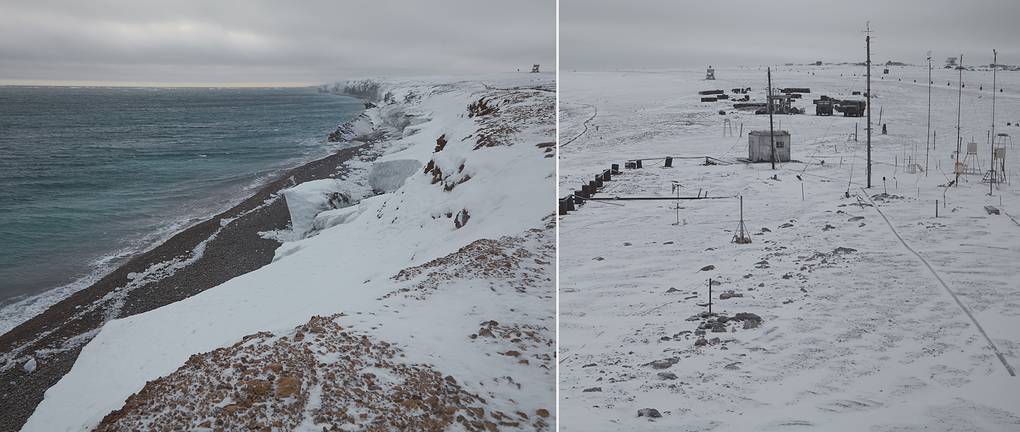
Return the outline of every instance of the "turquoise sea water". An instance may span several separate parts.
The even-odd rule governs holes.
[[[0,306],[68,284],[84,284],[117,263],[194,222],[237,203],[252,189],[282,170],[326,154],[332,148],[324,141],[328,133],[363,110],[357,99],[316,92],[314,88],[286,89],[203,89],[0,87]]]

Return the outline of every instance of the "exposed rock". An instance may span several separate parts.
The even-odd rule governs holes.
[[[233,345],[193,356],[177,371],[148,383],[137,393],[129,397],[122,408],[107,415],[95,430],[103,432],[149,430],[192,430],[199,428],[222,430],[293,430],[309,416],[317,424],[341,424],[352,430],[413,430],[430,431],[451,430],[459,422],[468,430],[494,430],[500,414],[484,410],[485,400],[464,390],[452,376],[444,375],[429,366],[405,363],[401,352],[391,344],[347,331],[336,322],[340,315],[314,318],[293,332],[305,335],[301,339],[264,332],[247,336]],[[545,423],[536,421],[531,426],[544,431]],[[317,393],[318,402],[311,402],[313,391]],[[324,361],[316,355],[323,355],[332,360]],[[348,410],[356,406],[358,411],[354,414]],[[370,365],[374,372],[364,372]]]
[[[600,387],[592,387],[584,389],[583,388],[582,392],[602,392],[602,388]]]
[[[659,379],[668,380],[674,380],[678,378],[676,374],[671,372],[660,372],[656,375]]]
[[[752,313],[742,312],[737,314],[731,319],[735,320],[742,321],[744,329],[751,329],[756,328],[760,325],[762,321],[762,317]]]
[[[455,228],[459,229],[460,228],[466,225],[470,217],[470,215],[467,209],[462,209],[457,215],[454,221]]]
[[[737,293],[731,290],[730,291],[726,291],[720,294],[719,297],[720,300],[724,300],[736,297],[743,297],[743,293]]]
[[[658,418],[662,417],[661,413],[657,409],[651,408],[643,408],[638,410],[638,417]]]
[[[741,321],[751,320],[758,321],[762,321],[761,317],[753,313],[741,312],[734,315],[733,319]]]
[[[655,369],[665,369],[670,367],[677,362],[675,359],[661,359],[657,360],[647,363]]]
[[[294,376],[280,376],[276,382],[276,398],[286,398],[297,394],[301,388],[301,379]]]
[[[710,271],[715,269],[715,266],[713,265],[708,265],[701,268],[700,271]]]

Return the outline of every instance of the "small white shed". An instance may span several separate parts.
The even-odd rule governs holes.
[[[752,162],[770,162],[772,159],[772,153],[770,135],[769,130],[763,131],[751,131],[748,135],[749,139],[748,148],[748,159]],[[776,162],[787,162],[791,160],[791,140],[789,132],[782,130],[774,131],[775,151]]]

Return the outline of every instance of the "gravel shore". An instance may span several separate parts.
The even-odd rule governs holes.
[[[290,222],[286,201],[276,193],[295,184],[326,178],[343,178],[347,173],[343,163],[355,157],[373,157],[370,146],[363,145],[342,150],[288,171],[233,208],[184,230],[158,246],[136,256],[91,286],[74,294],[0,337],[0,354],[22,356],[43,351],[47,356],[38,356],[37,367],[29,373],[22,366],[23,361],[0,372],[0,431],[19,430],[43,398],[44,392],[70,370],[81,349],[107,320],[139,314],[189,297],[270,263],[280,242],[260,237],[258,233],[286,228]],[[128,289],[123,289],[133,281],[128,276],[143,273],[153,265],[186,258],[205,241],[201,258],[163,277],[154,277]],[[112,302],[109,295],[119,290],[127,293]]]

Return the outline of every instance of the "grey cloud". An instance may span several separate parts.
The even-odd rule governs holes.
[[[550,71],[555,61],[555,0],[525,0],[509,2],[470,0],[414,1],[306,1],[296,2],[260,1],[150,1],[110,0],[85,2],[48,0],[27,2],[3,0],[0,7],[0,80],[24,79],[177,82],[318,82],[360,75],[502,72],[543,62]]]
[[[1020,27],[1014,24],[1020,16],[1020,2],[1009,0],[960,1],[956,0],[865,0],[847,1],[825,0],[730,0],[678,1],[560,0],[560,56],[562,69],[601,70],[635,68],[674,68],[713,65],[746,65],[793,62],[826,61],[862,61],[864,57],[864,30],[866,21],[870,21],[873,32],[873,61],[894,60],[921,64],[929,49],[938,61],[962,53],[974,63],[991,63],[991,48],[998,48],[1001,63],[1020,64]]]

